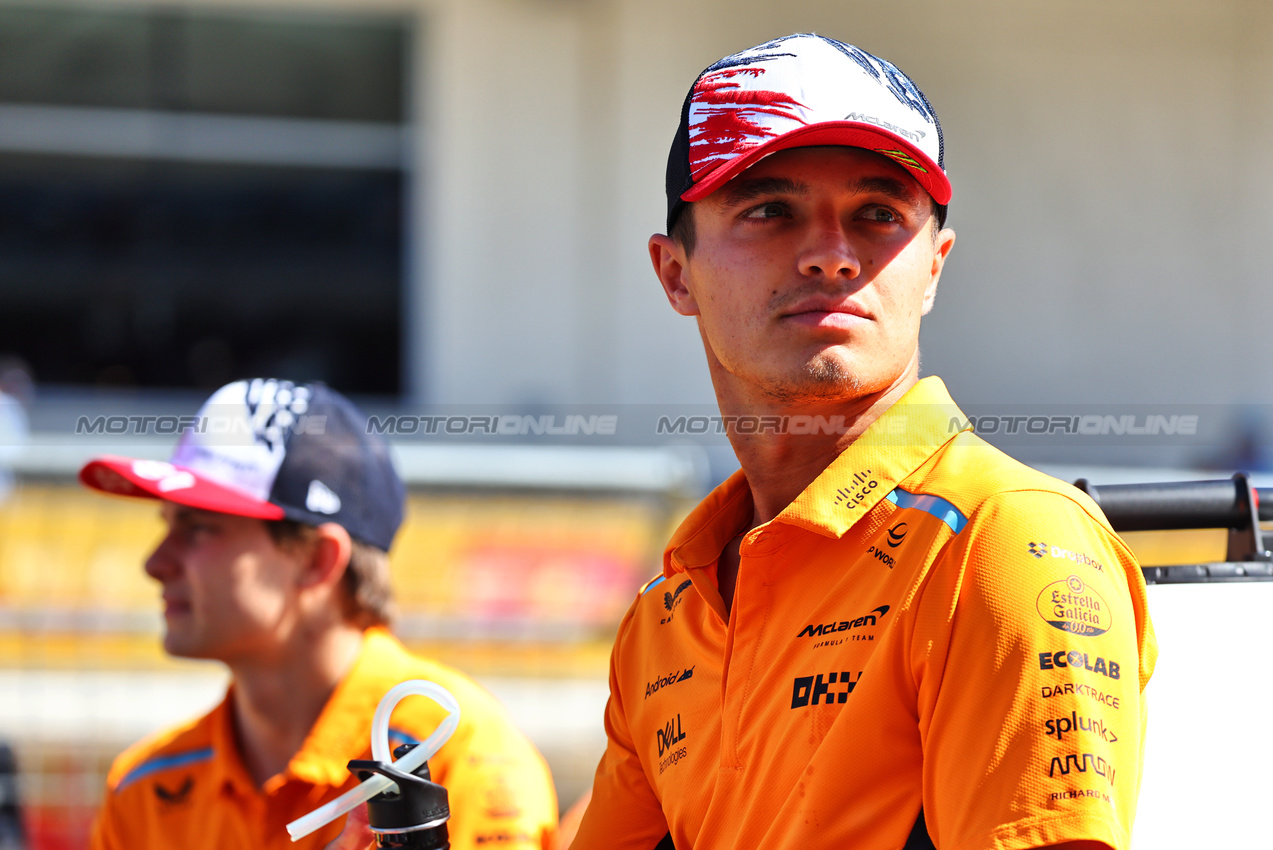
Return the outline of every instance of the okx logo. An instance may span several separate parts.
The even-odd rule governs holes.
[[[822,704],[829,705],[846,702],[861,678],[862,672],[858,672],[855,680],[851,672],[842,671],[794,678],[791,709]]]

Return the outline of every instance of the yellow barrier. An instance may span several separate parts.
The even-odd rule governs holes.
[[[391,556],[393,583],[403,617],[399,628],[408,643],[445,660],[481,669],[593,674],[602,669],[613,629],[641,583],[658,572],[661,547],[673,519],[666,505],[651,501],[570,497],[439,495],[412,493],[406,519]],[[156,502],[104,496],[67,485],[25,485],[0,508],[0,666],[114,668],[168,666],[156,642],[160,626],[158,588],[143,572],[142,562],[163,534]]]

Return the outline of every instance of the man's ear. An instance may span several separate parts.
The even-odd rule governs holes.
[[[683,247],[669,236],[662,234],[654,234],[649,239],[648,248],[653,266],[670,304],[680,315],[695,316],[699,314],[699,309],[686,277],[686,256]]]
[[[310,561],[301,577],[302,587],[314,587],[326,584],[334,585],[339,582],[350,560],[352,549],[352,540],[346,529],[341,525],[329,522],[318,526],[313,548],[310,554]]]
[[[941,273],[955,241],[955,233],[952,229],[944,228],[937,233],[935,238],[934,253],[930,274],[930,279],[926,286],[922,306],[922,315],[927,315],[932,308]]]

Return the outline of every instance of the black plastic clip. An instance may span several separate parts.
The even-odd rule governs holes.
[[[1226,557],[1227,562],[1255,561],[1273,561],[1273,553],[1265,548],[1259,521],[1258,494],[1247,473],[1239,472],[1233,475],[1239,501],[1242,507],[1244,521],[1229,528]]]

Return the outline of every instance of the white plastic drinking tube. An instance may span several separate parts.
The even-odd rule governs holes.
[[[460,707],[454,696],[444,688],[432,682],[423,680],[408,680],[397,685],[385,694],[374,713],[371,729],[371,747],[373,760],[393,765],[406,773],[412,773],[436,753],[451,736],[459,725]],[[428,738],[397,761],[393,761],[389,740],[389,719],[400,700],[412,695],[427,696],[448,710],[449,714]],[[291,840],[295,842],[381,793],[396,788],[392,780],[377,773],[344,794],[287,825]]]

